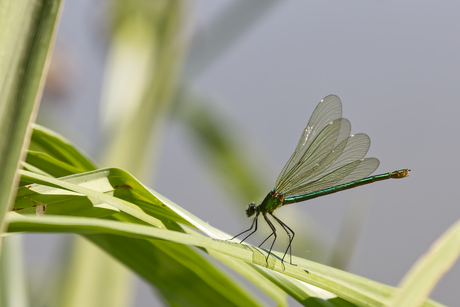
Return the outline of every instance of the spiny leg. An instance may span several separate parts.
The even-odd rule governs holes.
[[[276,228],[274,226],[268,218],[264,212],[263,215],[263,216],[270,228],[271,228],[272,232],[272,233],[267,239],[273,235],[274,235],[274,239],[271,245],[270,249],[266,258],[267,268],[268,266],[268,260],[275,242],[277,238],[276,232]],[[284,267],[284,264],[283,265]]]
[[[252,223],[250,228],[249,229],[242,232],[238,234],[229,240],[232,240],[237,237],[249,231],[251,231],[255,224],[255,229],[241,241],[240,240],[240,245],[243,242],[250,236],[257,231],[257,222],[259,213],[257,212],[255,217]]]
[[[274,219],[281,225],[288,235],[289,239],[289,243],[287,248],[283,256],[282,261],[283,262],[286,255],[289,249],[290,257],[290,264],[293,265],[292,262],[292,242],[294,238],[295,234],[293,230],[278,218],[272,214],[271,214]],[[292,238],[291,236],[289,232],[289,230],[292,234]]]

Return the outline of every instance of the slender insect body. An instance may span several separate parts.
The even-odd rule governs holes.
[[[272,236],[274,237],[266,259],[267,263],[277,236],[275,227],[268,217],[267,213],[284,229],[289,238],[289,244],[281,260],[284,268],[284,259],[288,251],[292,262],[291,244],[296,233],[272,213],[277,209],[284,205],[303,201],[378,181],[394,178],[398,179],[406,177],[409,173],[410,169],[404,169],[388,173],[368,177],[379,166],[379,160],[375,158],[364,158],[370,146],[370,138],[364,133],[350,135],[351,125],[347,119],[342,118],[342,105],[340,99],[334,95],[329,95],[322,100],[315,109],[306,127],[302,132],[300,139],[294,152],[282,170],[276,181],[275,188],[267,194],[263,201],[257,206],[253,203],[249,204],[245,212],[249,218],[255,214],[251,227],[247,230],[235,236],[235,238],[244,233],[251,232],[240,243],[257,231],[258,216],[261,212],[264,219],[273,232],[261,243],[259,247]]]
[[[326,195],[331,194],[349,189],[360,186],[372,183],[383,180],[392,179],[398,179],[402,178],[407,177],[410,171],[409,169],[403,169],[392,172],[373,176],[372,176],[335,186],[303,195],[292,197],[288,197],[284,199],[284,205],[293,203],[302,202],[308,200]]]

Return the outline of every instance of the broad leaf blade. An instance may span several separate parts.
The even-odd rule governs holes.
[[[259,304],[254,301],[243,291],[206,261],[191,248],[170,242],[155,240],[137,240],[126,237],[103,234],[96,234],[85,236],[136,272],[159,290],[170,305],[177,306],[258,306]]]
[[[22,189],[17,202],[18,206],[25,207],[24,203],[32,201],[29,205],[29,209],[22,208],[16,212],[27,212],[34,209],[34,204],[38,203],[47,205],[45,216],[52,212],[66,214],[81,215],[90,212],[94,213],[95,208],[91,209],[91,205],[103,203],[121,211],[108,212],[104,216],[123,220],[123,224],[139,223],[153,225],[157,227],[181,230],[176,221],[191,225],[188,221],[169,209],[150,193],[128,173],[115,169],[109,170],[102,170],[69,176],[61,179],[46,177],[25,171],[23,180],[40,182],[42,184],[33,184]],[[226,285],[225,288],[232,288],[234,292],[242,291],[192,249],[186,246],[169,243],[153,242],[145,240],[127,240],[121,237],[108,236],[104,234],[102,237],[88,237],[104,249],[131,268],[161,290],[162,294],[169,300],[187,300],[191,302],[196,300],[196,306],[200,306],[205,303],[210,303],[211,298],[225,303],[229,292],[224,290],[221,285]],[[258,305],[246,294],[240,294],[236,305]],[[202,290],[190,291],[193,287],[182,283],[193,278],[193,285]],[[141,263],[154,265],[156,270],[139,267]],[[207,296],[201,298],[197,293],[208,292]],[[162,262],[151,262],[157,256]],[[183,277],[173,276],[170,272],[175,272]],[[227,302],[231,306],[236,297]],[[122,187],[120,193],[115,188]],[[79,203],[88,208],[82,209]]]
[[[40,1],[34,0],[24,1],[6,0],[0,2],[0,132],[0,168],[2,172],[0,179],[0,231],[2,231],[4,214],[14,199],[15,191],[19,178],[16,172],[20,162],[24,157],[22,153],[28,145],[31,131],[28,127],[30,122],[35,118],[34,105],[40,99],[46,73],[47,64],[56,28],[60,4],[60,0],[50,0]]]
[[[46,203],[46,214],[53,214],[98,217],[110,217],[128,223],[143,223],[142,221],[117,209],[95,195],[87,197],[80,193],[72,191],[72,186],[64,187],[51,178],[55,184],[48,182],[42,177],[32,179],[29,175],[23,178],[29,182],[40,182],[46,186],[30,185],[21,188],[15,207],[16,211],[22,213],[35,213],[38,205]],[[168,208],[149,191],[129,174],[121,170],[113,169],[109,172],[101,170],[84,174],[70,176],[60,179],[85,187],[91,187],[101,193],[112,195],[139,204],[139,208],[152,215],[159,216],[162,221],[158,226],[166,225],[169,229],[182,230],[174,220],[187,224],[189,223],[173,210],[168,212]],[[71,171],[73,166],[64,157],[70,152],[72,156],[84,161],[88,159],[76,151],[72,145],[61,136],[41,127],[41,133],[35,135],[40,136],[35,145],[45,139],[50,147],[34,146],[36,150],[44,151],[44,159],[30,159],[31,164],[27,163],[26,168],[42,176],[51,177],[42,169],[45,167],[56,176],[56,170],[65,168]],[[171,291],[175,292],[175,297],[181,297],[185,299],[190,295],[192,301],[195,294],[179,283],[172,283],[168,271],[171,267],[175,268],[174,273],[181,271],[184,276],[189,276],[194,272],[184,264],[185,259],[176,259],[168,257],[169,264],[159,267],[154,275],[143,276],[146,272],[142,271],[137,272],[154,285],[158,285],[167,296]],[[136,251],[136,245],[130,246],[123,251],[117,243],[110,247],[111,254],[121,260],[126,260],[125,265],[135,269],[138,263],[130,259],[122,259],[126,251]],[[159,247],[149,243],[148,253],[141,253],[148,263],[156,255],[171,254],[171,249],[165,246]],[[215,291],[204,280],[196,279],[194,285],[203,289],[207,287],[211,288],[204,291],[212,296]],[[206,260],[202,259],[194,266],[199,269],[201,261],[213,274],[222,274],[210,268]],[[197,255],[195,251],[185,246],[180,246],[181,250],[186,250],[186,255]],[[165,284],[173,285],[171,289],[163,289]],[[247,294],[241,294],[244,300],[248,300]],[[156,208],[152,206],[152,202],[160,204]],[[221,275],[222,282],[227,283]],[[229,288],[236,288],[235,284]],[[101,245],[107,247],[107,243]]]

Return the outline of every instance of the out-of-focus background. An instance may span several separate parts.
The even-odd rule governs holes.
[[[460,218],[458,196],[460,109],[459,97],[460,5],[459,1],[291,1],[197,0],[182,2],[183,28],[178,39],[182,44],[179,87],[183,100],[170,107],[165,118],[151,117],[160,122],[162,128],[156,131],[151,165],[145,172],[144,182],[182,207],[228,233],[235,234],[249,227],[244,211],[248,202],[260,200],[272,188],[278,174],[293,151],[300,135],[317,103],[328,94],[336,94],[342,99],[345,117],[352,122],[352,133],[366,132],[373,141],[368,155],[377,157],[382,161],[376,174],[407,167],[412,170],[409,178],[378,183],[283,208],[276,214],[296,231],[294,255],[338,267],[373,280],[395,286],[414,263],[446,229]],[[107,144],[106,130],[129,99],[118,105],[112,104],[119,96],[108,96],[105,91],[111,75],[109,64],[115,59],[123,58],[123,49],[114,55],[108,33],[114,30],[114,9],[111,1],[68,1],[64,6],[49,78],[37,122],[55,130],[74,142],[98,162],[104,159],[101,148]],[[205,108],[212,116],[206,120],[219,124],[221,131],[232,140],[233,150],[249,162],[253,177],[240,179],[254,185],[261,191],[240,193],[230,184],[216,174],[219,166],[226,170],[192,130],[200,130],[189,116],[187,103]],[[36,279],[46,279],[48,269],[57,264],[54,260],[70,237],[62,235],[27,235],[26,240],[26,260]],[[430,297],[453,307],[459,302],[460,266],[459,262],[444,277]],[[137,279],[133,295],[133,306],[150,306],[161,302],[149,286]],[[126,80],[119,81],[120,87],[147,72],[135,70],[135,64],[126,61]],[[280,238],[275,249],[284,250],[288,240]],[[257,244],[262,236],[252,238],[249,242]]]

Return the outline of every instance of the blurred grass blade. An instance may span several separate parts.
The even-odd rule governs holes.
[[[197,235],[192,235],[164,229],[160,229],[150,226],[90,218],[55,216],[22,216],[11,211],[8,215],[9,225],[9,232],[33,231],[38,232],[68,232],[89,235],[100,233],[140,239],[158,239],[183,244],[192,245],[206,249],[213,249],[219,252],[256,265],[268,272],[275,271],[335,294],[345,300],[358,305],[373,306],[380,306],[387,305],[395,292],[394,288],[345,272],[293,256],[293,261],[297,266],[286,265],[284,270],[279,260],[284,253],[273,252],[269,260],[269,268],[265,268],[267,251],[253,246],[226,241],[217,240]],[[443,306],[428,299],[422,306]],[[123,249],[126,254],[130,250]],[[147,251],[140,248],[136,250]],[[192,266],[193,262],[188,265]]]
[[[62,291],[58,295],[57,303],[53,306],[60,307],[95,307],[104,306],[123,307],[132,305],[133,295],[131,287],[129,287],[131,274],[124,266],[118,264],[113,266],[113,258],[105,253],[101,253],[97,247],[80,237],[74,237],[69,261],[66,263],[65,272],[62,277],[61,283],[58,288]]]
[[[140,0],[111,2],[115,5],[115,13],[104,88],[101,100],[104,115],[103,124],[104,132],[108,137],[108,144],[102,158],[102,164],[124,168],[143,180],[151,173],[151,166],[154,160],[153,156],[156,152],[151,142],[159,143],[164,123],[169,114],[170,105],[176,89],[185,48],[184,23],[184,1],[180,0],[162,1],[148,1]]]
[[[403,307],[420,306],[423,301],[425,301],[442,276],[451,268],[460,256],[460,219],[452,226],[439,238],[435,241],[426,254],[418,260],[404,277],[399,285],[400,289],[396,293],[395,298],[391,306],[396,307]]]
[[[362,230],[368,211],[368,201],[363,201],[362,199],[355,201],[348,206],[345,215],[342,220],[341,228],[333,250],[331,255],[331,259],[329,265],[338,269],[347,270],[347,269],[352,258],[358,241],[362,232]]]
[[[240,0],[229,2],[228,6],[204,29],[198,29],[198,34],[195,36],[190,49],[190,55],[187,60],[186,75],[187,79],[191,79],[195,78],[213,64],[217,58],[226,52],[235,41],[236,41],[264,16],[275,3],[280,2],[275,0],[254,0],[252,1]]]
[[[24,266],[25,264],[22,257],[22,236],[8,236],[4,238],[3,252],[0,257],[0,307],[25,307],[29,306],[28,295],[28,286]]]
[[[184,25],[183,21],[185,16],[183,6],[186,1],[180,0],[158,1],[132,0],[111,1],[113,17],[112,29],[104,83],[101,100],[103,119],[103,132],[106,145],[102,154],[101,164],[125,168],[145,182],[152,173],[152,167],[159,150],[155,147],[161,142],[161,134],[165,121],[168,117],[172,98],[175,93],[185,47]],[[130,194],[130,185],[118,187],[115,193]],[[156,282],[160,283],[163,278],[166,283],[169,278],[164,267],[165,274],[157,276]],[[182,268],[181,264],[170,260],[171,267]],[[185,277],[189,272],[181,270]],[[167,217],[163,222],[168,223]],[[178,297],[183,293],[177,293]]]
[[[243,146],[236,136],[228,131],[235,131],[235,125],[231,125],[227,118],[214,109],[211,103],[207,103],[201,98],[194,94],[186,88],[183,88],[178,100],[174,114],[187,125],[187,131],[190,131],[197,142],[197,149],[204,158],[206,165],[223,184],[220,186],[225,187],[225,192],[229,193],[232,197],[239,196],[245,202],[260,198],[266,191],[262,188],[261,177],[262,170],[258,170],[254,167],[255,163],[247,158],[249,156],[247,151],[242,151],[241,148],[250,149],[252,146]]]
[[[0,233],[5,227],[3,221],[4,215],[14,199],[16,187],[20,176],[16,174],[20,161],[24,159],[25,149],[28,145],[31,131],[28,127],[30,122],[34,120],[38,104],[34,107],[35,103],[40,100],[43,87],[54,34],[56,30],[57,21],[60,4],[60,0],[31,0],[27,1],[3,0],[0,4],[0,132],[0,168],[2,172],[0,179]]]

